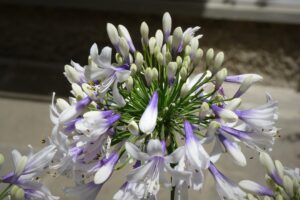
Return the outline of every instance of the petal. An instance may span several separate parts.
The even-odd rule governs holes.
[[[184,147],[180,147],[178,148],[171,154],[165,157],[165,161],[169,163],[177,163],[184,155]]]
[[[151,139],[148,144],[147,147],[147,153],[151,156],[163,156],[163,151],[161,142],[157,139]]]
[[[97,184],[101,184],[105,182],[111,175],[114,169],[114,167],[118,160],[118,154],[114,153],[112,153],[112,154],[108,159],[103,162],[105,162],[99,169],[96,173],[94,177],[94,183]]]
[[[127,142],[125,144],[126,151],[135,159],[138,160],[146,161],[144,160],[149,160],[150,157],[145,153],[140,151],[140,149],[135,145],[131,143]]]
[[[224,146],[229,154],[230,154],[238,165],[242,166],[246,166],[246,159],[244,155],[241,151],[239,146],[234,142],[232,142],[226,138],[223,134],[219,134],[218,136],[220,141],[221,141]]]
[[[258,184],[255,182],[248,180],[244,180],[240,182],[239,183],[240,187],[241,187],[245,190],[251,193],[261,195],[265,195],[269,196],[274,197],[274,194],[272,190],[271,189]]]
[[[219,140],[215,140],[215,143],[212,151],[210,155],[211,155],[210,158],[210,160],[212,163],[216,163],[224,152],[224,149],[223,151],[222,145]]]
[[[147,107],[144,112],[139,122],[139,126],[141,131],[147,134],[150,134],[155,128],[157,122],[158,108],[158,93],[156,92],[154,92]]]
[[[127,179],[128,181],[137,182],[144,180],[147,175],[148,175],[149,171],[155,167],[155,162],[152,161],[147,163],[146,164],[141,166],[137,168],[136,168],[130,172],[129,173],[127,176]]]
[[[122,107],[126,105],[126,103],[123,97],[119,92],[119,90],[117,86],[117,84],[119,83],[115,82],[113,88],[113,99],[114,101],[117,105]]]

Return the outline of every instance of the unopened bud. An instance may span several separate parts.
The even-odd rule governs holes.
[[[227,70],[228,69],[224,68],[223,69],[218,72],[217,71],[216,77],[216,81],[215,88],[217,89],[221,88],[220,87],[223,83],[227,75]]]
[[[181,97],[185,97],[188,93],[190,89],[189,88],[187,84],[188,83],[184,83],[182,86],[180,94]]]
[[[71,93],[77,98],[82,98],[86,95],[85,94],[82,90],[82,89],[78,84],[74,83],[70,86],[72,86],[72,90]]]
[[[200,119],[204,119],[210,112],[210,108],[208,104],[209,103],[203,102],[200,108],[199,117]]]
[[[119,37],[118,32],[116,28],[113,24],[109,23],[107,23],[107,28],[106,26],[107,30],[108,36],[110,40],[113,45],[113,46],[118,47],[119,43]]]
[[[180,66],[181,68],[181,65],[183,61],[181,57],[179,56],[176,57],[176,62],[179,68]]]
[[[160,51],[156,56],[157,61],[159,65],[163,65],[164,57],[163,59],[163,55]]]
[[[16,192],[19,188],[17,185],[13,185],[10,191],[10,194],[13,196],[15,196]]]
[[[0,153],[0,166],[5,162],[5,158],[4,158],[3,154]]]
[[[247,195],[248,200],[259,200],[251,194],[250,193],[248,194]]]
[[[207,50],[206,55],[206,64],[209,65],[210,65],[213,59],[214,55],[214,50],[211,48]]]
[[[115,54],[115,59],[118,64],[122,64],[123,62],[123,57],[118,53]]]
[[[154,53],[154,49],[156,45],[156,39],[153,37],[151,37],[149,41],[149,46],[150,54],[153,54]]]
[[[260,155],[259,159],[261,164],[267,168],[268,174],[273,174],[275,171],[275,167],[273,161],[269,155],[270,154],[264,153],[266,152],[261,152]]]
[[[56,106],[59,110],[61,112],[70,107],[69,103],[63,99],[62,98],[58,98],[56,101]]]
[[[126,87],[128,92],[130,92],[132,90],[133,86],[133,80],[132,76],[129,76],[126,82]]]
[[[284,176],[283,179],[283,185],[286,191],[289,196],[293,196],[294,192],[293,191],[293,183],[292,179],[288,176]]]
[[[125,38],[123,37],[121,37],[120,40],[119,44],[120,52],[124,59],[127,59],[129,55],[129,47],[127,42]]]
[[[162,25],[164,34],[166,39],[168,38],[171,32],[172,24],[172,20],[170,14],[167,12],[165,12],[162,19]]]
[[[155,36],[156,40],[156,44],[159,49],[160,50],[162,46],[163,42],[163,34],[161,30],[157,30]]]
[[[185,56],[189,56],[191,53],[191,46],[187,45],[184,50],[185,54]]]
[[[65,65],[64,70],[65,70],[64,74],[69,82],[72,83],[76,82],[75,83],[81,82],[80,81],[80,76],[78,72],[71,66],[69,65]]]
[[[152,71],[152,79],[155,81],[159,80],[158,79],[158,70],[155,68],[153,68]]]
[[[144,75],[148,86],[150,86],[152,82],[153,74],[152,73],[152,69],[151,68],[147,68],[144,73],[146,73]]]
[[[173,51],[176,52],[177,52],[177,51],[182,40],[183,32],[181,27],[177,27],[177,29],[176,27],[173,33],[172,46]]]
[[[142,42],[144,46],[147,46],[148,44],[148,42],[149,28],[146,22],[142,22],[140,29],[141,34],[142,38]]]
[[[168,63],[172,61],[172,56],[170,52],[166,52],[165,59],[166,63]]]
[[[156,45],[154,49],[154,50],[153,54],[156,56],[159,55],[157,54],[161,52],[159,47]]]
[[[25,196],[25,193],[23,189],[19,187],[15,192],[14,197],[14,199],[19,200],[23,200]]]
[[[268,196],[265,196],[263,200],[272,200],[272,198]]]
[[[134,52],[136,51],[134,46],[130,35],[126,27],[122,25],[118,25],[118,29],[121,37],[124,37],[127,42],[128,45],[130,50],[132,51],[130,52]]]
[[[274,164],[275,162],[275,166],[279,176],[282,178],[284,177],[284,168],[282,164],[279,160],[275,160]]]
[[[173,80],[175,75],[176,75],[177,69],[177,63],[175,62],[169,62],[167,66],[167,74],[168,80]]]
[[[200,48],[198,48],[193,59],[193,61],[194,65],[198,65],[200,62],[203,56],[203,50]]]
[[[224,59],[224,53],[223,52],[219,52],[216,56],[214,62],[214,68],[218,69],[222,66]]]
[[[183,47],[185,47],[190,44],[191,40],[192,39],[190,34],[185,34],[183,38]]]
[[[199,46],[199,40],[198,39],[194,37],[194,39],[193,37],[190,44],[191,46],[191,53],[194,54],[195,54]]]
[[[131,74],[133,77],[135,75],[138,69],[136,65],[137,64],[131,64],[130,68]]]
[[[138,68],[141,69],[142,66],[144,62],[143,55],[139,52],[137,52],[135,56],[135,63]]]
[[[188,76],[186,67],[182,67],[180,70],[180,76],[183,81],[185,81],[187,78],[187,74]]]
[[[139,128],[137,123],[133,120],[128,124],[128,129],[130,133],[136,136],[140,135],[139,134]]]
[[[275,198],[275,200],[284,200],[283,196],[279,194],[277,194]]]

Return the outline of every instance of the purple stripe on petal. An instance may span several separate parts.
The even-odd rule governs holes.
[[[187,144],[188,143],[193,140],[194,140],[194,138],[192,126],[189,121],[186,120],[184,123],[184,127],[186,139]]]
[[[258,195],[264,196],[264,195],[272,197],[274,197],[274,193],[270,188],[266,187],[260,185],[260,187],[258,191],[257,190]]]
[[[71,132],[75,129],[75,125],[77,121],[81,120],[83,118],[76,118],[78,119],[71,120],[71,121],[66,123],[65,126],[67,127],[64,128],[64,132],[65,134],[69,134]]]
[[[120,115],[118,114],[116,114],[108,118],[107,119],[108,124],[111,125],[120,119]]]
[[[283,180],[282,179],[276,171],[275,171],[271,174],[269,174],[271,177],[277,184],[282,185],[283,185]]]
[[[159,92],[155,91],[152,96],[151,98],[148,106],[152,109],[157,109],[158,101],[158,93]]]
[[[234,148],[234,147],[233,143],[229,140],[222,134],[218,134],[218,137],[221,142],[225,147],[226,149],[233,148]]]
[[[162,148],[162,152],[164,156],[166,153],[166,143],[163,139],[161,142]]]
[[[9,172],[8,174],[2,177],[1,178],[0,180],[5,183],[12,183],[12,184],[17,182],[17,177],[16,177],[14,172]]]
[[[81,110],[85,108],[86,106],[90,104],[92,100],[91,99],[90,97],[86,97],[84,98],[78,102],[76,104],[76,110]]]
[[[109,110],[105,111],[102,111],[101,114],[104,118],[110,117],[113,113],[113,111]]]
[[[221,131],[224,131],[229,134],[239,139],[247,139],[251,136],[248,136],[253,133],[251,132],[241,131],[239,130],[224,126],[221,126]]]

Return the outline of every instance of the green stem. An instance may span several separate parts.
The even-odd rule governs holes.
[[[0,200],[4,200],[4,199],[8,194],[9,191],[12,186],[12,184],[10,184],[1,192],[0,196]]]

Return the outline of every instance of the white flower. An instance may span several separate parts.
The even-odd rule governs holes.
[[[128,182],[138,183],[143,182],[148,186],[146,190],[148,195],[156,195],[160,187],[160,183],[169,188],[171,184],[169,182],[164,176],[165,172],[169,172],[173,177],[181,178],[189,181],[190,173],[177,171],[171,168],[169,164],[178,162],[181,157],[182,157],[184,153],[183,148],[179,148],[170,155],[165,157],[165,151],[166,151],[164,142],[162,145],[158,139],[148,141],[147,149],[147,153],[141,152],[138,147],[131,143],[126,142],[125,144],[126,150],[130,156],[137,160],[144,161],[145,164],[132,170],[127,177]]]

